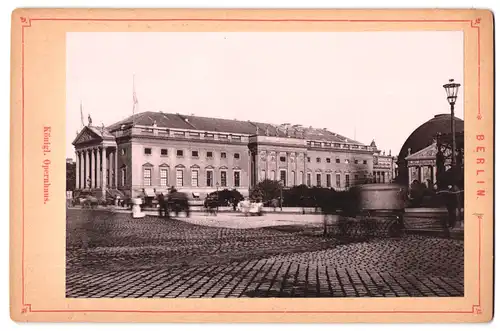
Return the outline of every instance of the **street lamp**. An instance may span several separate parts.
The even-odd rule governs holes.
[[[217,212],[218,211],[219,203],[219,192],[218,190],[219,186],[219,182],[216,182],[216,190],[217,202],[217,206],[216,204],[217,208]]]
[[[448,84],[442,85],[445,89],[447,95],[447,99],[450,105],[451,109],[451,116],[452,150],[452,165],[453,171],[455,171],[456,161],[456,144],[455,129],[454,112],[454,108],[456,101],[460,84],[454,82],[454,79],[450,79]]]
[[[282,211],[283,193],[284,180],[282,178],[280,181],[280,211]]]

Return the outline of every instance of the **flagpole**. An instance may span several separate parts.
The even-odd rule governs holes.
[[[80,107],[81,123],[81,127],[83,130],[84,125],[85,126],[84,122],[83,109],[82,101],[80,99]]]
[[[135,89],[135,72],[133,75],[133,107],[132,122],[132,126],[134,126],[135,120],[136,106],[137,108],[138,102]]]

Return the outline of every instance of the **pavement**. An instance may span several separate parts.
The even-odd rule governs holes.
[[[360,242],[347,242],[322,236],[322,220],[320,215],[278,214],[251,217],[235,214],[221,214],[211,216],[195,213],[188,217],[168,220],[149,215],[142,219],[133,219],[129,213],[120,213],[107,210],[91,210],[67,209],[67,251],[66,296],[73,298],[133,297],[154,298],[169,297],[335,297],[464,296],[463,277],[463,241],[415,235],[408,235],[398,238],[383,238]]]

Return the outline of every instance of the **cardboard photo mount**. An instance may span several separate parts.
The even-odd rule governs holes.
[[[11,243],[10,260],[11,318],[16,321],[196,322],[483,322],[491,320],[493,312],[493,146],[494,142],[493,111],[493,14],[486,10],[245,10],[171,9],[17,9],[12,13],[11,140],[11,208],[10,233]],[[465,133],[465,255],[464,297],[444,298],[401,298],[205,299],[65,299],[65,139],[65,78],[66,33],[91,31],[98,32],[224,32],[245,31],[252,32],[387,31],[444,31],[463,31],[464,37],[464,80],[463,84]],[[43,152],[44,133],[49,127],[51,132],[50,179],[51,190],[62,194],[52,194],[50,203],[44,203],[43,189],[44,179],[43,165],[47,157]]]

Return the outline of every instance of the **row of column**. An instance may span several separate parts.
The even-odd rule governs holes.
[[[112,187],[117,187],[118,164],[116,149],[111,149],[105,146],[101,147],[93,147],[82,149],[76,151],[76,189],[81,189],[102,188],[103,194],[104,194],[108,185]]]
[[[427,184],[427,179],[429,179],[432,185],[434,184],[436,180],[436,176],[437,168],[438,167],[430,165],[426,165],[424,166],[411,166],[408,168],[409,180],[409,185],[411,185],[414,180],[418,180],[421,183]],[[413,170],[412,172],[412,168],[416,168],[417,170],[417,174],[416,179],[413,175],[412,177]],[[425,172],[426,169],[429,176],[425,176],[424,172]]]
[[[378,171],[374,171],[373,174],[373,179],[375,183],[385,183],[390,181],[390,179],[388,173],[389,172]]]

